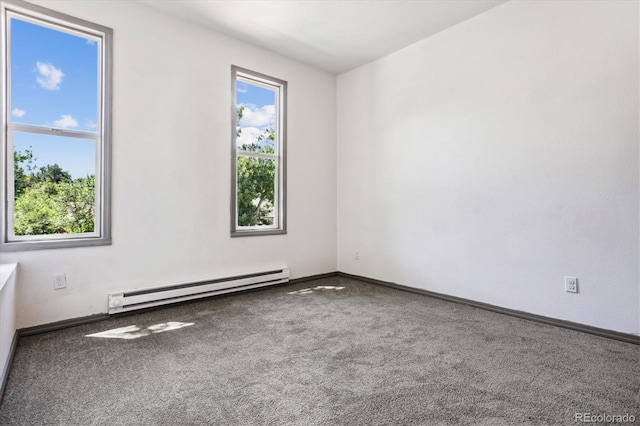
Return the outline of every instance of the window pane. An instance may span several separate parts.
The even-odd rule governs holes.
[[[237,216],[238,226],[269,226],[274,225],[274,220],[276,212],[275,192],[276,166],[276,161],[272,159],[256,158],[252,157],[238,156],[237,161]]]
[[[10,87],[11,91],[10,108],[10,120],[14,123],[96,132],[98,124],[99,52],[100,42],[91,38],[68,33],[12,17],[10,21]]]
[[[13,132],[14,164],[14,232],[16,236],[33,235],[45,235],[95,232],[95,206],[96,144],[94,140],[20,132]]]
[[[236,103],[238,123],[236,145],[239,150],[245,151],[269,153],[276,153],[276,145],[275,141],[277,89],[250,83],[249,81],[238,78],[236,84]]]

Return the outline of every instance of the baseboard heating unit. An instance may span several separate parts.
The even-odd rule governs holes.
[[[109,293],[109,314],[114,314],[189,300],[239,291],[288,282],[290,274],[288,268],[281,269],[205,281],[153,288],[139,289]]]

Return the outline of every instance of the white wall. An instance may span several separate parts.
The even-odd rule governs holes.
[[[107,311],[107,295],[109,291],[195,281],[289,265],[293,278],[336,271],[336,205],[335,76],[217,34],[132,2],[94,1],[39,1],[40,5],[114,28],[113,159],[113,246],[12,253],[2,253],[2,262],[20,262],[20,273],[17,285],[19,306],[18,327],[25,327]],[[231,103],[231,64],[244,67],[288,81],[288,235],[281,236],[229,238]],[[53,291],[52,274],[67,273],[68,289]]]
[[[512,1],[382,59],[338,76],[338,270],[514,309],[628,333],[639,333],[639,66],[638,1]],[[580,294],[564,293],[564,275],[578,276]],[[360,249],[360,260],[354,260],[354,249]]]

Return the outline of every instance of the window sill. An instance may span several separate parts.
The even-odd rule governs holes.
[[[283,235],[287,233],[286,229],[276,229],[260,230],[253,229],[249,230],[237,230],[231,232],[231,238],[240,237],[260,236],[269,235]]]
[[[29,251],[33,250],[54,249],[97,246],[112,245],[112,239],[96,238],[94,239],[79,239],[40,241],[20,241],[0,244],[0,252]]]

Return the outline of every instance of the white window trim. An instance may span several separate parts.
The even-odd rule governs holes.
[[[286,221],[286,138],[287,81],[275,78],[240,67],[232,66],[232,101],[231,166],[231,237],[287,234]],[[236,84],[238,78],[248,81],[253,84],[276,90],[276,123],[275,128],[276,154],[258,153],[238,150],[236,140],[237,118]],[[237,226],[237,159],[239,155],[247,157],[272,159],[276,161],[275,203],[276,219],[274,225],[262,226]]]
[[[5,172],[0,178],[3,207],[0,211],[0,251],[15,251],[105,245],[111,244],[111,106],[112,80],[112,46],[113,30],[109,28],[19,0],[0,0],[0,9],[1,49],[4,66],[2,70],[1,94],[2,148],[0,155]],[[61,27],[68,32],[95,39],[102,44],[99,73],[99,125],[97,133],[59,129],[27,124],[12,123],[9,116],[11,110],[8,80],[10,76],[8,25],[10,15],[27,21],[57,29]],[[31,236],[15,236],[13,228],[13,199],[14,189],[12,136],[14,131],[19,131],[66,137],[89,139],[96,141],[96,194],[95,217],[96,231],[92,233]]]

